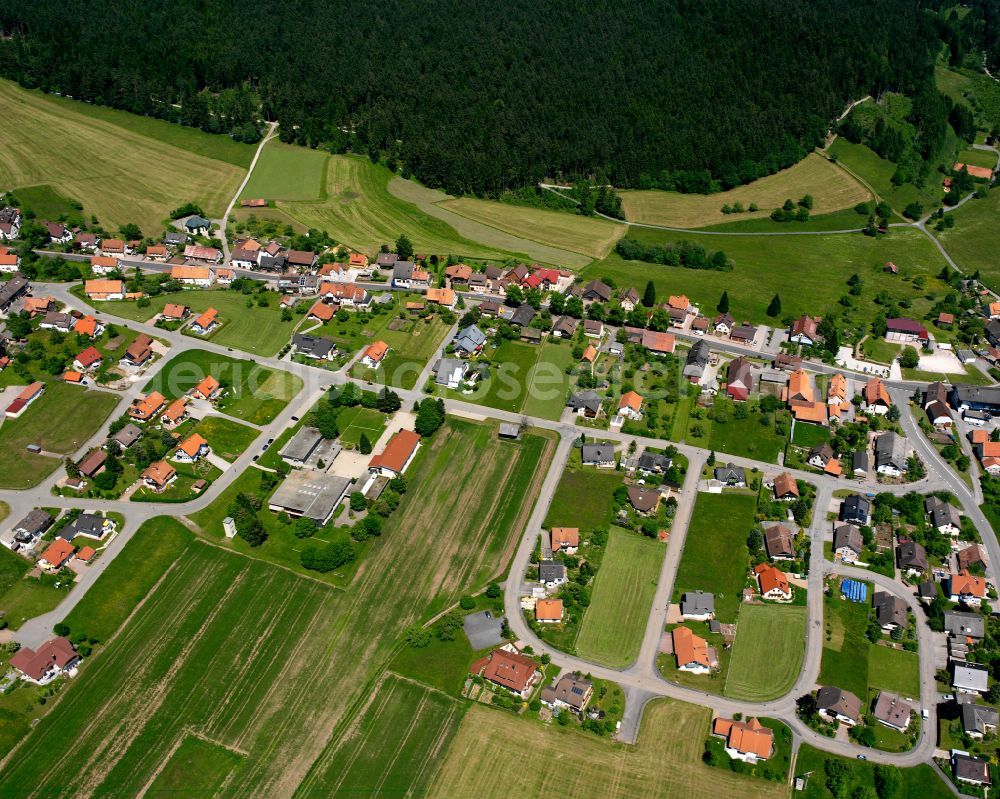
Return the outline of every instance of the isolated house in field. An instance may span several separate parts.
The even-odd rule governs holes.
[[[850,692],[833,686],[823,686],[817,691],[816,700],[816,707],[819,715],[830,721],[837,721],[848,726],[854,726],[861,718],[861,702],[857,696]]]
[[[685,593],[681,596],[680,610],[682,620],[706,621],[715,617],[714,594],[699,590]]]
[[[843,561],[854,562],[859,558],[863,549],[863,538],[858,527],[853,524],[841,524],[835,528],[833,546],[835,556],[839,556]]]
[[[42,686],[63,675],[73,676],[80,657],[69,640],[64,637],[58,637],[49,640],[42,644],[37,651],[27,646],[22,647],[10,658],[10,666],[20,673],[22,679]]]
[[[707,674],[711,671],[712,665],[707,641],[693,633],[688,627],[680,626],[674,628],[671,633],[674,653],[678,670],[698,674]]]
[[[487,681],[499,686],[525,699],[542,676],[536,663],[526,656],[508,651],[502,648],[493,651],[470,666],[470,673],[481,676]]]
[[[750,362],[744,357],[740,356],[731,362],[727,371],[727,394],[732,400],[743,401],[748,400],[753,387],[753,377]]]

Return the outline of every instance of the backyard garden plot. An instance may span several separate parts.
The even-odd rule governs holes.
[[[817,314],[839,308],[838,302],[847,291],[846,281],[857,272],[864,282],[863,292],[851,314],[862,324],[873,320],[879,308],[871,300],[884,289],[897,298],[912,301],[911,314],[919,319],[934,304],[926,298],[931,292],[942,298],[948,289],[937,277],[946,263],[938,250],[919,230],[893,228],[889,234],[873,238],[859,234],[821,234],[804,236],[712,235],[693,232],[674,233],[631,227],[628,235],[648,243],[669,244],[684,241],[699,244],[710,253],[720,249],[734,262],[734,270],[725,273],[666,266],[624,260],[615,252],[581,271],[585,279],[611,277],[619,287],[642,287],[652,279],[658,298],[683,292],[707,313],[717,305],[724,286],[728,293],[733,317],[759,324],[775,324],[765,311],[777,290],[781,297],[782,316],[796,317],[806,313]],[[894,276],[883,272],[885,262],[892,261],[900,267],[901,275]],[[920,290],[902,278],[924,276],[924,287]]]
[[[614,668],[621,668],[630,665],[638,655],[643,638],[665,551],[661,543],[617,527],[611,527],[607,549],[594,584],[591,602],[584,617],[576,643],[577,652],[583,658]]]
[[[765,701],[782,696],[793,686],[799,674],[804,656],[806,625],[806,607],[784,607],[776,605],[747,605],[740,610],[737,634],[730,662],[724,692],[727,696],[752,701]]]
[[[630,221],[673,227],[695,228],[737,220],[766,217],[790,198],[795,201],[807,194],[814,197],[813,212],[818,215],[854,206],[871,198],[871,193],[856,180],[819,155],[811,154],[794,166],[748,184],[724,192],[706,195],[646,190],[620,192],[626,218]],[[760,210],[732,215],[723,214],[721,208],[739,203],[746,209],[754,202]]]
[[[647,705],[636,747],[624,747],[569,728],[551,727],[477,705],[469,708],[427,794],[434,799],[458,799],[499,794],[525,796],[600,797],[604,799],[631,799],[638,796],[654,799],[714,799],[731,796],[752,796],[758,799],[785,797],[788,787],[705,765],[701,758],[711,715],[709,709],[662,698]]]
[[[242,179],[245,169],[232,163],[245,152],[252,158],[253,147],[220,145],[219,139],[234,144],[229,137],[216,137],[176,125],[117,112],[95,114],[90,106],[25,90],[6,80],[0,83],[0,104],[4,109],[4,146],[0,158],[0,184],[7,188],[50,186],[56,194],[82,202],[86,216],[94,215],[109,229],[135,221],[147,236],[161,231],[163,221],[172,209],[190,200],[201,204],[211,218],[220,215]]]
[[[190,350],[173,357],[144,387],[143,392],[159,391],[169,399],[184,395],[209,374],[227,386],[225,395],[217,405],[222,412],[251,423],[261,425],[272,421],[302,388],[302,382],[299,377],[283,371],[264,368],[251,361],[235,359],[221,354],[197,350]]]
[[[36,485],[63,463],[58,455],[71,455],[95,434],[117,405],[120,397],[113,393],[86,390],[63,383],[48,383],[43,394],[31,403],[19,418],[5,418],[0,426],[0,449],[5,455],[0,461],[0,488],[23,489]],[[54,455],[33,454],[25,449],[29,444],[38,444],[46,452]]]
[[[686,591],[703,590],[715,594],[716,617],[723,622],[735,622],[740,608],[742,590],[746,583],[749,564],[749,552],[746,545],[747,537],[753,525],[756,508],[756,496],[749,493],[726,492],[719,494],[698,493],[674,587],[675,601]]]

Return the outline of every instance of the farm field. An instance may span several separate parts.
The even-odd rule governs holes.
[[[813,777],[807,781],[804,792],[799,795],[804,799],[835,799],[824,781],[824,763],[828,760],[845,764],[846,770],[845,788],[841,795],[860,794],[860,789],[870,790],[874,782],[873,772],[875,765],[870,761],[863,761],[835,756],[816,749],[804,743],[799,749],[794,771],[799,775],[812,772]],[[922,764],[915,767],[897,769],[901,781],[895,795],[901,797],[921,797],[925,799],[951,799],[953,793],[930,765]]]
[[[370,689],[372,680],[388,660],[402,631],[497,574],[522,529],[555,446],[553,440],[530,435],[515,443],[498,442],[493,427],[450,419],[423,448],[408,476],[410,489],[345,593],[255,559],[196,542],[182,556],[131,621],[81,673],[63,699],[25,741],[17,762],[0,774],[0,791],[18,795],[114,791],[135,796],[154,778],[192,728],[217,745],[245,755],[242,765],[229,774],[228,795],[290,795],[308,772],[313,795],[331,795],[327,787],[340,779],[344,753],[339,725]],[[54,757],[75,763],[72,774],[44,767]],[[501,499],[514,493],[525,498],[517,507]]]
[[[179,746],[173,751],[144,796],[168,799],[182,792],[196,796],[216,795],[225,785],[244,760],[241,754],[191,733],[181,741]]]
[[[657,799],[716,799],[723,796],[752,796],[758,799],[785,797],[788,787],[708,766],[700,760],[712,713],[706,708],[661,698],[646,707],[636,748],[626,747],[567,728],[550,727],[475,704],[467,713],[426,795],[432,799],[454,799],[501,794],[516,796],[562,796],[584,799],[630,799],[641,796]]]
[[[821,156],[813,153],[790,168],[728,191],[708,195],[690,194],[652,190],[622,191],[620,196],[627,221],[683,228],[696,228],[738,220],[764,218],[790,198],[796,201],[808,193],[814,197],[813,213],[819,215],[854,206],[871,198],[871,193],[857,181]],[[721,210],[724,205],[732,205],[738,201],[747,209],[752,202],[761,210],[726,216]]]
[[[552,500],[544,525],[547,529],[556,526],[574,526],[582,530],[607,529],[611,523],[613,491],[624,481],[620,471],[578,466],[564,471]]]
[[[82,202],[86,216],[95,215],[106,227],[113,228],[133,221],[147,234],[157,234],[171,209],[191,200],[202,205],[210,217],[221,215],[246,170],[232,162],[243,158],[243,147],[252,159],[253,148],[177,125],[130,115],[27,91],[6,80],[0,84],[0,105],[4,107],[5,121],[0,158],[0,185],[11,189],[48,185],[59,195]],[[215,139],[223,139],[236,148],[220,143]]]
[[[392,244],[401,233],[406,233],[417,252],[461,255],[474,258],[502,259],[508,256],[507,252],[463,238],[452,226],[427,214],[408,201],[396,196],[387,189],[393,174],[384,167],[372,164],[366,157],[352,155],[332,155],[326,165],[326,181],[321,201],[278,201],[277,208],[306,226],[323,230],[353,248],[373,254],[383,243]]]
[[[584,658],[612,668],[627,667],[638,657],[665,551],[661,543],[617,527],[611,527],[607,549],[594,584],[591,601],[582,622],[576,644],[577,653]]]
[[[84,633],[89,637],[101,642],[108,641],[138,604],[175,562],[179,560],[194,537],[193,533],[173,518],[162,516],[145,522],[83,597],[63,620],[74,633]]]
[[[325,765],[330,776],[322,785],[327,796],[376,795],[423,796],[469,705],[438,691],[388,673],[373,689],[369,700],[359,715],[338,737],[334,749],[325,755]],[[313,796],[315,775],[310,775],[299,787],[297,796]]]
[[[161,312],[167,303],[188,304],[194,317],[209,308],[216,308],[222,324],[207,337],[191,336],[193,340],[208,340],[215,344],[263,356],[274,356],[290,339],[298,318],[283,323],[277,299],[272,297],[272,306],[246,308],[247,297],[241,293],[225,289],[199,290],[192,289],[176,293],[164,294],[150,298],[150,305],[142,309],[134,302],[86,302],[98,312],[121,317],[138,322],[148,322]]]
[[[625,223],[616,223],[597,217],[587,217],[566,212],[516,205],[467,197],[438,202],[439,207],[511,234],[594,258],[602,258],[606,256],[616,241],[625,233],[626,227]]]
[[[942,231],[933,231],[933,235],[938,238],[958,265],[969,274],[978,270],[984,284],[994,289],[1000,289],[1000,266],[995,255],[1000,249],[1000,232],[996,222],[1000,215],[1000,190],[990,190],[984,199],[971,200],[949,214],[954,217],[956,227]]]
[[[302,387],[302,379],[287,372],[267,369],[247,360],[240,360],[216,353],[199,350],[190,350],[173,357],[143,388],[143,392],[159,391],[168,399],[181,396],[195,386],[207,375],[211,375],[227,386],[226,394],[218,403],[219,411],[253,424],[265,424],[273,420]]]
[[[805,222],[777,222],[767,217],[744,219],[742,214],[729,217],[732,221],[709,225],[696,229],[701,232],[714,231],[731,233],[788,232],[792,233],[834,231],[858,231],[867,223],[867,215],[858,214],[853,208],[813,215]]]
[[[72,454],[93,436],[118,404],[121,396],[109,392],[85,390],[62,383],[48,383],[43,394],[28,406],[21,417],[14,419],[5,418],[0,426],[0,449],[6,456],[0,460],[0,488],[22,489],[36,485],[61,465],[61,458],[26,452],[28,444],[39,444],[44,451],[64,455]]]
[[[690,590],[705,590],[715,594],[716,618],[724,622],[735,622],[740,606],[741,592],[746,582],[749,560],[746,539],[753,522],[756,508],[756,497],[750,493],[724,492],[720,494],[698,493],[682,559],[676,576],[674,601],[679,601],[680,594]]]
[[[946,290],[937,277],[945,263],[933,243],[916,230],[894,229],[886,236],[874,239],[860,234],[837,234],[802,236],[713,236],[695,233],[673,233],[631,227],[628,235],[650,243],[666,244],[684,241],[701,244],[709,253],[721,248],[734,263],[733,271],[722,274],[708,270],[694,270],[624,260],[615,253],[583,270],[584,279],[611,277],[619,287],[641,286],[652,279],[658,298],[683,292],[703,308],[714,309],[725,286],[731,299],[730,310],[734,317],[764,324],[775,324],[765,313],[777,286],[782,302],[782,316],[796,317],[805,313],[819,315],[839,308],[838,301],[847,291],[846,281],[856,272],[864,280],[864,292],[852,314],[859,322],[872,321],[878,309],[870,300],[883,289],[912,301],[912,314],[919,319],[934,304],[925,298],[931,292],[942,298]],[[900,266],[901,276],[893,276],[882,272],[885,262],[891,260]],[[923,276],[926,284],[920,292],[903,278]]]
[[[745,606],[740,610],[738,631],[731,658],[724,692],[727,696],[753,701],[766,701],[784,695],[795,683],[803,661],[806,629],[806,608],[763,604]]]
[[[325,187],[325,172],[330,155],[327,151],[282,143],[275,138],[270,140],[264,147],[248,183],[241,194],[241,198],[262,198],[270,200],[320,200]]]

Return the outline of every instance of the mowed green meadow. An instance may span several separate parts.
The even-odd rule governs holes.
[[[44,451],[58,455],[71,455],[95,434],[117,405],[121,397],[111,392],[86,390],[78,386],[52,382],[47,383],[43,394],[28,406],[19,418],[4,418],[0,427],[0,449],[5,455],[0,461],[0,488],[23,489],[36,485],[63,463],[59,457],[27,452],[26,447],[31,444],[39,444]]]
[[[345,592],[254,558],[199,541],[189,547],[133,617],[86,665],[50,715],[36,726],[0,777],[0,794],[21,796],[86,795],[136,796],[161,773],[177,772],[173,753],[183,748],[192,769],[226,781],[225,795],[290,796],[308,775],[303,795],[333,795],[345,775],[374,785],[387,770],[398,785],[426,770],[423,759],[401,759],[392,769],[354,758],[344,734],[354,728],[405,628],[480,587],[500,572],[525,523],[555,447],[552,438],[528,435],[517,442],[498,442],[495,427],[451,419],[424,446],[407,475],[409,490]],[[410,731],[391,704],[385,710],[383,751],[436,752],[423,730]],[[213,744],[201,748],[185,742],[192,733]],[[73,762],[73,769],[50,769],[51,762]],[[219,746],[235,757],[220,756]],[[518,504],[503,500],[516,494]]]
[[[129,222],[136,222],[146,234],[155,235],[172,209],[190,200],[201,204],[210,217],[220,215],[241,181],[255,148],[178,125],[92,106],[23,89],[8,81],[0,81],[0,103],[5,113],[0,138],[0,183],[3,189],[49,185],[60,195],[82,202],[86,216],[93,214],[110,229]]]
[[[269,307],[247,307],[247,295],[225,289],[192,289],[176,293],[163,294],[150,298],[149,306],[141,307],[135,302],[112,301],[108,302],[87,301],[95,310],[139,322],[148,322],[161,312],[166,304],[183,304],[192,308],[192,318],[210,308],[215,308],[219,313],[220,326],[204,339],[192,334],[193,340],[207,340],[215,344],[262,356],[273,356],[289,341],[296,325],[302,317],[294,317],[292,321],[282,321],[277,297],[271,296]]]
[[[741,592],[746,582],[749,559],[746,540],[754,521],[756,506],[756,496],[748,492],[726,491],[720,494],[698,493],[696,502],[675,584],[675,602],[686,591],[704,590],[715,594],[716,618],[723,622],[733,623],[740,610]]]
[[[639,654],[665,551],[662,543],[616,527],[611,527],[607,549],[594,584],[590,604],[584,616],[576,644],[577,653],[583,658],[613,668],[622,668],[631,664]]]
[[[804,656],[806,625],[806,608],[801,606],[791,607],[767,604],[744,606],[740,611],[736,640],[734,644],[724,691],[725,695],[751,701],[765,701],[782,696],[793,686],[799,674]]]
[[[955,222],[954,228],[933,232],[961,269],[970,274],[978,270],[984,284],[996,290],[1000,290],[1000,260],[997,256],[1000,250],[1000,190],[992,189],[984,199],[972,199],[954,211],[949,212]]]
[[[946,289],[937,276],[946,263],[932,242],[916,229],[893,229],[888,235],[872,238],[859,233],[778,236],[732,235],[721,236],[690,232],[674,233],[631,227],[628,235],[655,244],[675,244],[681,240],[701,244],[709,253],[721,249],[734,263],[734,270],[724,273],[708,270],[695,270],[623,260],[615,252],[581,272],[586,279],[611,277],[619,287],[636,287],[641,291],[649,279],[653,282],[659,299],[672,294],[685,294],[711,316],[724,289],[728,292],[732,316],[762,324],[775,324],[765,311],[776,292],[781,297],[782,317],[808,313],[818,315],[837,309],[839,299],[848,293],[847,281],[855,272],[863,279],[864,291],[853,313],[860,320],[872,320],[879,309],[870,300],[883,288],[896,297],[912,300],[912,315],[919,318],[934,304],[926,299],[928,292],[943,297]],[[901,277],[923,276],[926,285],[919,291]],[[896,276],[882,272],[887,260],[898,264],[901,274]]]
[[[249,181],[241,194],[241,198],[261,198],[271,200],[317,200],[322,198],[325,187],[326,170],[330,156],[328,152],[281,143],[276,139],[271,139],[265,144]]]

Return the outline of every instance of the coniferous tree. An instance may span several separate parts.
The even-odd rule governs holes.
[[[723,314],[728,313],[730,305],[728,293],[725,289],[720,298],[719,302],[717,306],[717,311]]]
[[[778,316],[781,312],[781,301],[779,295],[775,294],[770,303],[766,311],[767,315],[773,318]]]

